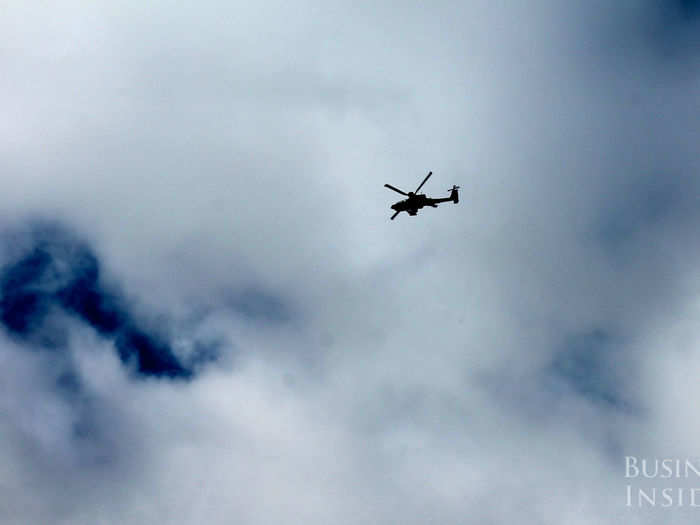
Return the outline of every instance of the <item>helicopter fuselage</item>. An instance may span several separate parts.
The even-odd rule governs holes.
[[[431,202],[435,199],[430,199],[424,194],[418,194],[416,195],[409,195],[409,198],[400,201],[392,205],[390,208],[396,211],[405,211],[412,215],[416,215],[417,211],[425,206],[436,206],[438,205]]]
[[[409,194],[408,198],[397,202],[389,208],[397,212],[404,211],[413,216],[417,214],[418,210],[426,206],[434,207],[438,207],[438,204],[444,202],[458,202],[458,197],[457,190],[453,190],[450,196],[446,198],[430,198],[423,194]]]

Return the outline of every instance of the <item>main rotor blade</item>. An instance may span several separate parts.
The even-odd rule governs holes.
[[[415,193],[417,194],[420,189],[430,177],[432,175],[432,171],[430,171],[423,181],[414,192]]]
[[[388,184],[385,184],[384,186],[397,192],[403,195],[407,196],[408,194]]]
[[[396,217],[400,212],[401,211],[397,211],[392,215],[391,220],[394,220]]]

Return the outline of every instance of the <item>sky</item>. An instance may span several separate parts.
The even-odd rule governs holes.
[[[700,427],[695,416],[700,366],[700,242],[700,160],[700,5],[695,0],[386,2],[310,1],[213,2],[10,2],[0,16],[0,466],[0,519],[3,523],[500,524],[696,523],[699,510],[688,504],[628,505],[627,491],[700,488],[700,478],[626,478],[626,458],[699,460]],[[432,170],[424,192],[442,198],[453,184],[460,185],[460,201],[389,221],[397,195],[383,187],[386,182],[410,192]]]

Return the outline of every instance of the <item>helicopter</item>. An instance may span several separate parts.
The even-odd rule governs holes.
[[[459,186],[453,185],[453,188],[447,190],[451,196],[444,198],[430,198],[423,194],[418,194],[418,192],[432,174],[431,170],[415,191],[407,193],[389,184],[383,185],[390,189],[408,197],[408,198],[393,204],[390,208],[396,212],[390,217],[393,221],[401,211],[405,211],[411,216],[415,216],[419,210],[425,206],[429,206],[437,208],[439,203],[450,201],[454,202],[455,204],[459,202],[459,198],[458,194]]]

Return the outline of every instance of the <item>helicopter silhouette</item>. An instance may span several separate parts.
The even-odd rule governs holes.
[[[419,210],[425,206],[429,206],[437,208],[439,203],[450,201],[454,202],[455,204],[459,202],[459,198],[458,194],[459,186],[453,185],[452,189],[448,189],[450,196],[446,198],[430,198],[423,194],[418,194],[418,192],[432,174],[431,170],[415,191],[407,193],[389,184],[383,185],[390,189],[408,197],[408,198],[393,204],[390,208],[396,212],[390,217],[393,221],[399,213],[403,211],[407,212],[411,216],[415,216]]]

